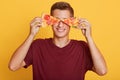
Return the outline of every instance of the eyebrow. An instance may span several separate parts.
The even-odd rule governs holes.
[[[56,19],[60,19],[61,20],[59,17],[55,17]],[[61,18],[64,19],[69,19],[67,18]]]

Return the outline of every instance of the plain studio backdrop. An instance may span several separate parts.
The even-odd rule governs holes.
[[[95,41],[97,45],[103,54],[106,60],[108,68],[108,72],[107,75],[101,77],[92,72],[87,72],[85,79],[86,80],[120,80],[120,75],[119,77],[120,71],[120,46],[120,35],[119,37],[120,31],[120,0],[62,0],[67,2],[72,3],[71,4],[75,11],[75,15],[76,17],[87,18],[88,20],[92,25],[92,34]],[[49,13],[50,7],[54,2],[58,1],[60,0],[0,0],[0,80],[32,80],[32,71],[30,66],[28,69],[21,69],[15,72],[10,71],[8,68],[8,63],[10,59],[11,56],[15,50],[26,38],[29,33],[29,24],[32,19],[37,16],[41,16],[42,13]],[[50,26],[46,26],[46,27],[40,29],[40,30],[36,38],[47,38],[52,37],[52,31]],[[73,28],[71,28],[70,37],[70,38],[79,40],[81,39],[85,40],[82,34],[81,35],[81,31]]]

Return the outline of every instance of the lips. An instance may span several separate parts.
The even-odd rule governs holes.
[[[67,29],[63,29],[57,28],[55,29],[59,32],[63,32]]]

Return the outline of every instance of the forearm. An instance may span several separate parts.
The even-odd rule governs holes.
[[[92,38],[93,37],[89,37],[87,38],[86,38],[89,46],[92,58],[93,62],[93,71],[100,75],[104,75],[107,71],[106,63],[103,56],[100,51],[95,44]]]
[[[27,38],[20,47],[16,50],[11,58],[10,62],[9,63],[9,68],[14,71],[24,66],[25,64],[24,60],[29,49],[32,42],[34,38],[38,32],[42,24],[42,18],[38,17],[37,17],[33,19],[30,24],[30,33],[28,37]]]
[[[34,38],[34,36],[33,35],[29,35],[28,37],[18,49],[16,50],[11,58],[10,62],[9,63],[9,68],[14,71],[15,70],[16,70],[23,66],[23,62],[25,57],[32,42]]]

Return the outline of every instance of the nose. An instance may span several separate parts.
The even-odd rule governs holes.
[[[61,27],[63,27],[64,23],[61,21],[60,20],[58,26]]]

